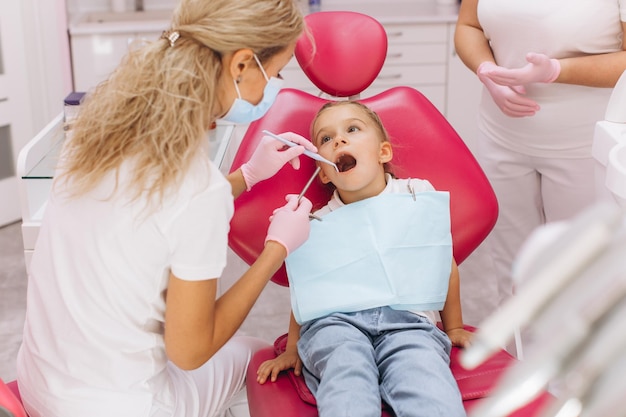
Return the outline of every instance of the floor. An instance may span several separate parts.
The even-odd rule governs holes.
[[[23,245],[22,241],[20,223],[14,223],[0,228],[0,378],[6,381],[15,379],[15,361],[18,348],[21,341],[21,334],[25,311],[26,286],[27,278],[23,255]]]
[[[27,278],[23,255],[23,247],[20,222],[0,227],[0,380],[9,381],[16,378],[16,371],[15,366],[17,353],[20,343],[25,311],[26,288]],[[278,336],[287,331],[289,319],[289,290],[270,282],[255,305],[240,330],[241,334],[256,336],[272,343]],[[239,277],[246,266],[235,254],[229,252],[229,266],[225,272],[222,282],[225,289],[229,286]]]

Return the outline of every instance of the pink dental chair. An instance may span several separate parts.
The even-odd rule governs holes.
[[[28,417],[21,403],[21,399],[17,387],[17,383],[13,381],[7,384],[0,378],[0,417]]]
[[[480,244],[494,226],[498,212],[496,198],[482,170],[462,140],[442,115],[420,92],[408,87],[394,87],[375,96],[359,100],[378,113],[390,136],[394,148],[393,169],[397,177],[427,178],[437,189],[450,191],[454,256],[459,265]],[[264,117],[250,125],[237,152],[231,170],[235,170],[249,159],[262,137],[264,129],[277,133],[291,131],[309,138],[310,124],[317,110],[330,99],[355,98],[373,82],[383,65],[387,48],[387,37],[381,24],[369,16],[351,12],[319,12],[307,16],[306,20],[311,36],[304,35],[298,42],[295,55],[305,73],[320,90],[332,98],[321,98],[295,89],[285,89],[280,92],[274,105]],[[284,196],[289,193],[299,193],[315,168],[313,160],[302,155],[300,171],[285,166],[275,177],[258,184],[235,201],[235,216],[231,223],[230,246],[246,263],[252,263],[262,250],[271,211],[284,204]],[[273,347],[260,351],[252,358],[248,371],[247,388],[251,417],[313,417],[318,416],[314,398],[306,386],[302,377],[297,377],[290,371],[281,373],[277,382],[256,383],[256,372],[260,364],[283,351],[286,344],[286,334],[277,339]],[[458,384],[468,411],[490,392],[504,370],[516,360],[505,351],[499,352],[478,368],[470,371],[463,369],[457,361],[459,350],[454,347],[451,356],[451,368]],[[330,192],[317,181],[305,193],[317,208],[324,205],[330,197]],[[548,398],[542,397],[510,416],[529,417],[535,415]],[[284,265],[271,280],[286,287],[288,282]],[[382,416],[392,417],[394,413],[382,404]]]

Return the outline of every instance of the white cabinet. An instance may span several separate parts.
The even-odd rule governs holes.
[[[126,33],[111,33],[77,34],[70,36],[72,57],[72,67],[75,91],[89,91],[108,76],[118,65],[130,46],[135,42],[146,40],[152,41],[159,38],[161,32],[130,32]]]
[[[284,87],[289,88],[293,88],[305,91],[316,95],[319,93],[319,89],[311,82],[301,69],[295,57],[293,57],[285,67],[280,72],[280,73],[284,80]]]
[[[115,13],[109,12],[95,12],[74,16],[69,26],[69,32],[72,60],[72,67],[74,86],[74,91],[89,91],[108,76],[119,64],[131,45],[137,42],[158,40],[164,30],[168,30],[173,10],[151,10],[139,12],[132,11]]]
[[[388,39],[388,51],[385,63],[380,73],[372,85],[362,93],[362,97],[367,97],[381,92],[394,86],[403,85],[412,87],[422,92],[443,113],[445,109],[445,96],[447,44],[447,30],[445,24],[384,24]]]

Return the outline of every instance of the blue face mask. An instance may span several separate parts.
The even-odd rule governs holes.
[[[264,89],[263,98],[258,104],[254,105],[242,98],[236,81],[233,80],[238,97],[234,102],[230,109],[222,119],[223,120],[239,124],[246,124],[261,118],[269,109],[274,102],[285,80],[274,77],[269,78],[256,55],[254,57],[267,83]]]

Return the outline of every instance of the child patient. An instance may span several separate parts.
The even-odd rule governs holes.
[[[394,178],[388,167],[393,155],[391,143],[377,114],[358,102],[339,101],[323,105],[312,123],[312,141],[322,156],[336,163],[338,171],[328,164],[321,164],[320,178],[323,183],[333,185],[336,190],[327,205],[315,213],[322,221],[312,221],[309,241],[286,258],[293,304],[286,351],[274,359],[262,363],[258,370],[258,382],[275,381],[279,372],[292,368],[297,375],[304,371],[305,381],[316,399],[320,417],[352,416],[357,417],[381,417],[381,399],[388,404],[398,416],[448,417],[465,416],[460,393],[449,367],[450,346],[469,346],[472,334],[464,330],[460,302],[458,268],[452,256],[448,193],[436,191],[427,180]],[[435,326],[438,310],[444,331]]]

